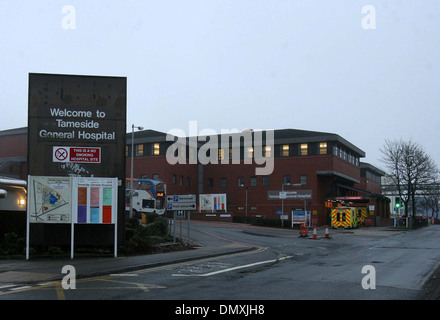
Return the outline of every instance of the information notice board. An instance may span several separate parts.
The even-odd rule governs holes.
[[[71,256],[73,259],[74,245],[74,224],[114,224],[115,228],[115,240],[114,244],[115,258],[117,255],[117,228],[118,196],[118,178],[86,177],[31,176],[28,176],[28,202],[27,225],[26,258],[29,259],[29,245],[30,223],[48,223],[71,224]]]
[[[117,203],[117,178],[95,178],[74,177],[73,179],[72,208],[74,223],[116,223]]]

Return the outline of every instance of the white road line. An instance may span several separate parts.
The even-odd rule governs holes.
[[[17,285],[13,284],[12,285],[8,285],[0,286],[0,289],[3,289],[13,287]]]
[[[24,289],[31,288],[31,286],[24,286],[20,287],[12,288],[9,290],[13,291],[20,290]]]
[[[241,269],[271,263],[273,263],[291,258],[293,256],[285,256],[280,258],[257,262],[245,265],[238,266],[230,268],[224,269],[203,274],[172,274],[172,276],[180,276],[182,277],[187,276],[202,277],[206,277],[223,273]]]
[[[50,282],[40,283],[36,285],[41,286],[51,285],[57,283],[56,281],[52,281]]]
[[[277,261],[277,259],[272,259],[274,260],[268,260],[254,263],[240,266],[230,268],[216,271],[204,274],[201,274],[197,276],[205,277],[214,275],[231,271],[241,269],[255,266],[264,264],[273,263]]]
[[[130,273],[125,273],[123,274],[110,274],[110,276],[115,277],[123,277],[125,276],[130,277],[134,277],[138,276],[138,274]]]

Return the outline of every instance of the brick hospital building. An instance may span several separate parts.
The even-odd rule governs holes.
[[[235,134],[219,134],[209,138],[197,137],[167,139],[167,133],[150,130],[136,131],[132,142],[132,132],[126,134],[126,177],[130,177],[132,143],[134,147],[133,172],[135,178],[155,178],[165,182],[168,194],[227,194],[227,212],[233,217],[260,217],[268,219],[278,219],[281,208],[285,215],[290,215],[293,210],[306,210],[311,212],[313,221],[318,226],[330,223],[330,212],[332,207],[343,205],[356,205],[367,206],[370,210],[368,225],[387,225],[390,221],[389,199],[381,195],[381,177],[385,174],[373,165],[360,161],[365,156],[365,152],[337,134],[293,129],[273,130],[273,144],[268,144],[267,132],[263,132],[261,141],[255,138],[260,134],[251,130]],[[27,171],[27,127],[9,130],[0,131],[0,176],[26,179]],[[308,195],[306,199],[272,199],[269,194],[277,194],[280,190],[301,192]],[[222,212],[194,212],[191,218],[205,218],[207,214],[213,219],[221,219]],[[264,168],[270,169],[273,164],[273,170],[268,174],[257,174],[256,170]],[[170,164],[169,157],[182,160],[176,164]],[[200,155],[210,158],[211,162],[201,161]],[[255,145],[255,141],[262,142],[260,149]],[[268,158],[272,159],[272,163],[260,161]]]

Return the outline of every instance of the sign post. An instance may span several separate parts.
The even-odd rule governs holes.
[[[180,225],[180,237],[182,237],[182,220],[185,219],[185,211],[188,212],[187,233],[187,237],[189,242],[190,230],[190,210],[196,210],[197,206],[196,205],[196,195],[192,194],[185,195],[167,195],[167,210],[174,211],[174,225],[176,222],[176,217],[180,219],[179,223]],[[175,229],[174,230],[174,243],[176,242]]]

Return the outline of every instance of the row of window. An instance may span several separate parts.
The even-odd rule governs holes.
[[[147,154],[144,150],[144,144],[135,144],[134,156],[142,156]],[[282,145],[281,150],[280,157],[286,157],[290,156],[290,145],[286,144],[287,145]],[[160,143],[151,144],[151,155],[160,155]],[[263,157],[272,157],[272,146],[263,146]],[[308,148],[309,150],[308,144],[300,144],[300,155],[304,156],[309,154]],[[323,142],[319,144],[319,154],[323,155],[327,153],[327,142]],[[254,158],[254,147],[248,147],[246,153],[247,158]],[[225,159],[225,149],[221,147],[218,151],[218,159],[221,160]],[[126,149],[126,157],[129,157],[129,147],[127,144]],[[232,159],[232,148],[229,148],[229,159]]]
[[[160,143],[156,143],[152,144],[148,144],[148,145],[150,148],[149,152],[146,151],[148,150],[145,150],[144,144],[138,144],[134,145],[134,156],[138,156],[151,155],[160,155]],[[130,145],[126,145],[126,157],[132,156],[129,153],[131,147],[128,146]]]
[[[285,144],[280,146],[279,157],[287,157],[291,156],[291,145]],[[304,156],[311,154],[309,150],[309,144],[304,143],[299,145],[300,150],[299,155]],[[263,150],[263,157],[272,157],[273,153],[272,146],[264,146],[262,152]],[[327,154],[327,142],[320,142],[319,145],[319,150],[318,154],[323,155]],[[254,158],[254,147],[248,147],[246,151],[246,158]],[[218,149],[218,159],[222,161],[225,157],[225,149]],[[229,159],[232,159],[232,148],[229,148]]]
[[[359,166],[359,157],[356,156],[342,148],[336,145],[334,146],[333,147],[333,155],[338,157],[348,162],[357,166]]]
[[[304,143],[297,145],[283,144],[285,145],[276,145],[274,150],[272,150],[272,146],[263,146],[263,157],[271,157],[274,155],[277,157],[289,157],[294,155],[305,156],[314,154],[323,155],[328,154],[328,146],[327,142],[321,142],[317,144],[312,144]],[[134,156],[145,156],[150,155],[155,156],[161,154],[161,148],[160,143],[155,143],[151,144],[135,144]],[[355,165],[359,166],[359,158],[351,152],[337,145],[333,145],[333,155],[338,157]],[[245,158],[250,159],[254,158],[254,147],[248,147],[243,152]],[[225,153],[226,151],[223,147],[218,150],[218,160],[220,161],[225,159]],[[196,159],[197,155],[195,150],[189,149],[189,159]],[[229,148],[228,153],[229,159],[233,159],[233,149]],[[129,157],[129,144],[126,147],[126,157]]]
[[[183,187],[185,182],[183,181],[185,180],[183,175],[180,175],[179,178],[179,186]],[[186,187],[189,188],[190,188],[191,184],[191,180],[190,177],[186,177]],[[173,175],[172,179],[172,183],[173,185],[177,185],[177,176],[175,175]]]
[[[245,181],[245,177],[237,177],[237,187],[256,187],[260,185],[260,184],[264,187],[270,187],[270,176],[261,176],[261,181],[259,176],[250,176],[249,184]],[[291,180],[291,175],[285,175],[283,178],[283,185],[287,185],[295,183]],[[307,185],[307,175],[300,175],[299,185],[303,186]],[[227,178],[223,177],[220,180],[220,188],[228,188],[228,182]],[[214,188],[215,186],[214,182],[214,178],[207,178],[207,188]]]

